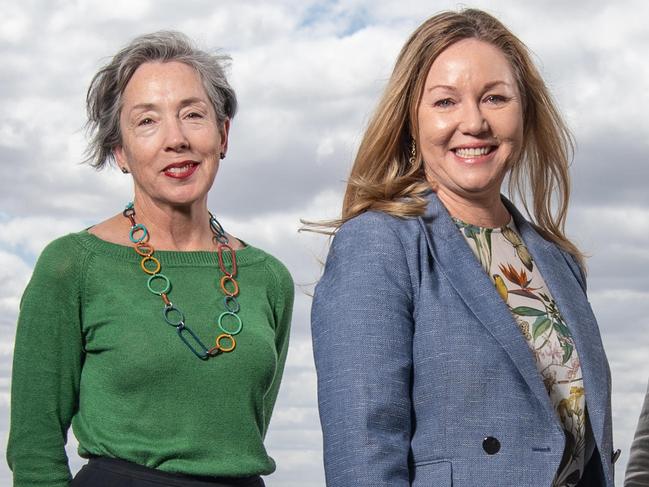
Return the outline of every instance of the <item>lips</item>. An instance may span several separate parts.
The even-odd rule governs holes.
[[[163,172],[166,176],[177,179],[184,179],[190,177],[195,171],[199,167],[199,162],[195,161],[188,160],[176,163],[170,164],[163,169]]]
[[[463,147],[459,147],[452,149],[452,150],[457,157],[464,159],[474,159],[482,157],[487,155],[493,152],[497,147],[493,145],[481,145],[483,146]]]

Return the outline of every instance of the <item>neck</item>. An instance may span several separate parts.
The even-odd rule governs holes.
[[[207,197],[202,201],[185,206],[174,206],[161,204],[148,198],[144,198],[136,193],[134,200],[135,214],[136,221],[145,225],[149,232],[149,240],[153,247],[159,250],[193,251],[198,250],[214,250],[214,244],[212,240],[213,234],[210,229],[209,222],[209,212],[207,208]]]
[[[451,216],[459,219],[464,222],[481,227],[498,228],[506,225],[510,219],[510,215],[500,197],[500,193],[473,198],[466,198],[450,192],[447,192],[440,188],[436,193],[441,202],[446,208]]]

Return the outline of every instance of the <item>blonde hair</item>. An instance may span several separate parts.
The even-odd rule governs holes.
[[[416,144],[412,154],[413,134],[418,134],[417,113],[427,75],[433,62],[449,46],[463,39],[472,38],[489,43],[501,50],[511,64],[522,97],[524,124],[523,146],[520,159],[513,164],[509,177],[509,195],[518,196],[528,216],[541,234],[574,256],[583,268],[583,256],[576,246],[565,237],[564,230],[570,192],[568,165],[574,149],[572,137],[534,63],[526,46],[497,19],[482,10],[467,9],[459,12],[443,12],[428,19],[416,29],[402,48],[384,93],[361,141],[346,188],[341,218],[321,225],[335,230],[346,221],[368,210],[378,210],[400,217],[420,216],[425,211],[426,201],[424,194],[431,189],[424,175],[424,164]],[[529,190],[532,196],[531,209],[526,196]],[[556,190],[556,211],[552,210]]]

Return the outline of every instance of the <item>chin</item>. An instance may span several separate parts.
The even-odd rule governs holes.
[[[466,188],[462,188],[464,193],[466,197],[470,199],[481,200],[495,198],[500,198],[500,188],[470,187]]]
[[[207,200],[206,193],[197,194],[195,192],[194,194],[170,195],[166,197],[161,197],[157,199],[161,201],[170,206],[177,207],[188,207],[198,202]]]

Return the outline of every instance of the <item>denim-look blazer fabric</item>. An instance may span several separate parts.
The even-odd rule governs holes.
[[[510,312],[436,195],[431,191],[425,215],[415,218],[398,218],[379,212],[366,212],[346,222],[334,237],[323,276],[316,288],[312,310],[312,332],[318,380],[319,411],[323,430],[326,480],[329,487],[509,487],[550,487],[561,461],[566,439],[527,343]],[[584,278],[572,257],[541,237],[508,201],[504,201],[574,337],[581,362],[590,424],[597,448],[587,466],[580,486],[613,487],[610,374],[599,331],[585,292]]]

